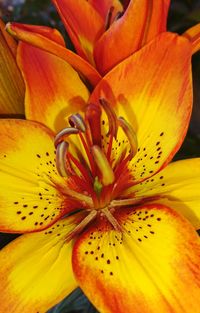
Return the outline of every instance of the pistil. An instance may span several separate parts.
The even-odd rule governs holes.
[[[108,161],[105,155],[101,149],[100,147],[95,145],[91,149],[92,154],[97,165],[100,171],[101,176],[101,180],[104,186],[105,186],[109,185],[113,183],[115,179],[114,173],[111,166]]]

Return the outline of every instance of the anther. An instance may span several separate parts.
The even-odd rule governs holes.
[[[66,156],[68,149],[69,144],[67,142],[63,141],[57,145],[56,154],[56,166],[58,171],[61,176],[66,177],[70,174],[69,173],[67,169]]]
[[[100,104],[103,108],[108,118],[109,128],[109,130],[107,134],[112,134],[115,138],[116,140],[118,128],[117,117],[114,111],[111,106],[104,98],[100,98],[99,100]]]
[[[80,131],[85,132],[86,130],[86,126],[84,120],[80,114],[78,113],[76,114],[71,115],[68,119],[71,126],[79,130]]]
[[[65,140],[68,136],[72,134],[76,134],[80,132],[79,131],[77,128],[73,127],[68,127],[66,128],[65,128],[58,133],[55,137],[54,142],[55,147],[57,147],[59,143],[60,143]]]
[[[119,125],[123,130],[127,137],[128,138],[131,150],[130,153],[130,158],[132,159],[135,155],[137,151],[138,146],[137,137],[135,132],[132,127],[123,117],[119,117],[118,120]]]
[[[91,149],[92,154],[99,170],[100,170],[101,176],[101,180],[104,186],[105,186],[109,185],[113,183],[115,179],[114,173],[111,166],[108,161],[105,155],[99,146],[93,146]]]

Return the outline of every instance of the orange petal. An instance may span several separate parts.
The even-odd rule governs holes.
[[[189,159],[171,163],[162,171],[138,185],[136,185],[128,190],[127,193],[133,193],[135,198],[140,197],[147,197],[151,200],[151,197],[155,198],[154,202],[161,203],[174,208],[178,212],[186,217],[192,224],[196,229],[200,229],[200,159]]]
[[[56,223],[53,227],[41,232],[23,235],[15,240],[4,248],[0,253],[0,275],[1,283],[0,287],[1,295],[1,312],[18,313],[34,313],[38,312],[43,313],[61,300],[77,287],[72,270],[71,261],[72,242],[66,244],[66,234],[73,229],[76,225],[78,217],[73,216]]]
[[[79,55],[87,60],[92,64],[94,64],[93,55],[93,47],[96,40],[97,40],[104,30],[104,21],[100,15],[93,7],[88,1],[82,0],[76,0],[76,2],[73,0],[52,0],[59,13],[62,19],[68,33]]]
[[[6,120],[0,120],[0,215],[0,231],[7,232],[25,232],[34,231],[45,228],[53,223],[64,213],[72,209],[65,207],[65,200],[63,196],[56,186],[55,181],[61,180],[55,168],[55,160],[53,134],[50,130],[38,123],[21,120]],[[65,182],[62,178],[63,184]]]
[[[98,11],[103,18],[105,22],[107,17],[110,9],[113,8],[113,11],[112,16],[115,17],[118,12],[122,12],[123,11],[123,7],[119,0],[100,0],[102,1],[96,0],[88,0],[89,3],[94,7],[96,11]]]
[[[131,0],[129,5],[123,16],[116,21],[111,26],[100,38],[95,45],[94,54],[96,64],[100,73],[104,74],[114,67],[114,66],[139,49],[155,37],[160,33],[166,31],[166,23],[169,4],[170,0]]]
[[[23,25],[16,23],[10,24],[10,22],[7,26],[8,32],[17,38],[32,45],[59,57],[67,62],[72,66],[86,78],[92,85],[96,85],[101,78],[100,74],[96,70],[93,66],[76,54],[62,46],[62,45],[57,43],[58,37],[56,42],[55,40],[56,36],[54,31],[51,32],[50,30],[45,32],[43,28],[39,28],[31,26]],[[38,34],[36,30],[40,32]]]
[[[183,36],[190,40],[192,44],[193,52],[193,54],[200,50],[200,23],[196,25],[189,29],[184,33],[183,32]]]
[[[1,19],[0,20],[0,31],[7,43],[7,44],[11,51],[14,57],[15,55],[16,57],[17,49],[17,44],[13,37],[8,34],[5,28],[5,25]]]
[[[20,43],[18,53],[18,62],[23,74],[26,85],[26,100],[25,98],[26,115],[27,119],[38,121],[46,125],[53,130],[57,132],[66,127],[67,125],[67,117],[73,113],[84,109],[89,96],[89,92],[73,68],[68,63],[53,55],[24,43]]]
[[[191,114],[192,104],[191,65],[191,45],[188,40],[184,38],[171,33],[163,33],[156,39],[139,51],[118,65],[102,79],[92,94],[90,102],[97,103],[99,98],[103,98],[113,105],[117,115],[126,119],[132,126],[136,134],[138,143],[138,152],[130,163],[130,168],[136,181],[140,181],[150,176],[164,166],[170,161],[181,144],[185,136]]]
[[[0,69],[1,67],[0,74],[0,114],[24,114],[24,85],[22,77],[20,72],[17,66],[15,57],[16,49],[16,44],[11,36],[7,34],[4,29],[6,27],[0,19]]]
[[[189,223],[169,208],[160,205],[146,205],[136,209],[128,209],[114,213],[115,217],[124,229],[123,234],[115,230],[109,225],[103,221],[92,227],[77,240],[73,252],[73,269],[77,280],[82,290],[99,311],[109,313],[115,312],[140,313],[160,312],[165,313],[185,313],[198,312],[200,304],[200,245],[198,236]]]

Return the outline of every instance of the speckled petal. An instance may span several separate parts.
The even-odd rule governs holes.
[[[1,305],[0,312],[9,313],[44,313],[70,293],[77,287],[72,270],[71,263],[71,254],[73,242],[66,243],[66,234],[74,228],[80,219],[80,215],[77,217],[71,217],[58,222],[52,227],[48,228],[48,230],[30,234],[22,235],[4,248],[0,253],[0,277],[1,283],[0,287],[1,297]]]
[[[161,171],[157,174],[141,183],[127,190],[126,195],[132,193],[133,197],[144,197],[149,198],[149,201],[153,196],[154,202],[163,204],[174,208],[178,212],[186,217],[192,224],[196,229],[200,229],[200,158],[196,159],[191,159],[174,162],[168,165],[165,169]]]
[[[160,205],[145,205],[134,210],[130,208],[115,213],[115,217],[124,229],[123,234],[115,230],[108,223],[101,221],[85,232],[75,244],[73,252],[73,270],[80,287],[100,312],[109,313],[117,312],[122,313],[153,313],[157,312],[168,313],[185,313],[198,312],[200,304],[200,248],[199,237],[189,223],[169,208]]]
[[[192,47],[189,41],[184,38],[171,33],[163,33],[150,43],[121,63],[108,73],[97,86],[91,96],[90,102],[97,103],[100,97],[106,99],[114,109],[118,117],[121,116],[129,122],[136,134],[138,142],[138,152],[130,163],[130,168],[133,174],[135,181],[141,181],[151,176],[170,161],[180,146],[185,136],[190,118],[192,106],[191,62]]]
[[[61,179],[58,174],[55,165],[55,151],[53,138],[53,134],[50,130],[38,123],[21,120],[0,120],[0,230],[4,232],[23,232],[36,231],[45,228],[53,223],[65,212],[70,210],[64,203],[64,198],[57,187],[57,182]]]

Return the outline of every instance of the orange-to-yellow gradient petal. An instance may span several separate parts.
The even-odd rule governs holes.
[[[4,23],[0,19],[0,80],[0,114],[24,114],[24,83],[18,67],[17,68],[15,52],[16,54],[16,44],[11,36],[5,32],[5,27]]]
[[[89,92],[76,72],[68,63],[57,57],[39,49],[24,43],[20,43],[18,54],[18,62],[23,74],[26,85],[25,112],[27,119],[41,122],[56,132],[59,131],[67,126],[67,117],[72,114],[82,110],[85,108],[89,96]]]
[[[112,105],[116,112],[117,116],[121,116],[127,120],[132,126],[136,134],[138,143],[138,151],[130,163],[130,168],[136,181],[140,181],[152,175],[169,162],[181,144],[186,133],[192,108],[191,60],[191,43],[186,39],[171,33],[163,33],[150,43],[118,65],[102,79],[92,94],[90,101],[93,103],[98,102],[98,98],[104,98]]]
[[[63,46],[58,40],[60,41],[58,34],[54,30],[50,29],[47,32],[47,28],[43,28],[39,27],[39,28],[33,26],[15,23],[8,23],[7,26],[7,31],[15,37],[25,42],[29,43],[33,46],[37,47],[54,55],[58,56],[73,66],[75,70],[82,74],[92,85],[96,85],[101,78],[101,76],[93,66],[75,53],[68,49]]]
[[[109,29],[105,32],[95,44],[94,55],[95,61],[98,69],[103,75],[111,69],[118,63],[126,58],[146,44],[160,33],[166,31],[166,23],[169,4],[170,0],[131,0],[129,5],[123,16],[113,23]]]
[[[100,312],[109,313],[117,312],[122,313],[152,313],[156,312],[169,313],[185,313],[198,312],[200,305],[200,245],[199,238],[192,227],[187,221],[167,207],[157,205],[151,206],[146,205],[136,209],[127,209],[116,212],[115,216],[124,229],[123,233],[116,231],[108,224],[102,221],[85,232],[75,244],[73,251],[73,268],[75,276],[82,290]]]
[[[78,54],[87,60],[92,64],[94,64],[93,55],[93,47],[95,42],[104,31],[104,23],[103,19],[99,13],[93,7],[88,1],[82,0],[61,0],[52,0],[61,17],[68,33],[73,43]]]
[[[163,170],[158,173],[149,179],[127,190],[126,194],[131,193],[135,198],[142,197],[149,198],[149,202],[153,196],[153,202],[161,203],[174,208],[178,212],[186,217],[192,224],[196,229],[200,229],[200,158],[196,159],[192,159],[177,161],[170,164]]]
[[[55,167],[55,151],[53,138],[53,134],[50,130],[38,123],[21,120],[6,120],[0,120],[0,231],[5,232],[28,232],[43,229],[55,222],[61,215],[72,208],[65,208],[64,198],[56,187],[55,181],[59,182],[60,178]]]
[[[95,10],[99,12],[103,18],[105,22],[107,18],[110,10],[112,10],[112,16],[111,20],[112,22],[116,15],[116,14],[123,11],[123,7],[119,0],[100,0],[102,1],[96,0],[88,0],[88,1],[95,9]]]
[[[0,276],[1,282],[0,286],[1,296],[1,305],[0,312],[8,313],[45,313],[53,306],[74,290],[77,286],[72,270],[71,261],[72,242],[66,244],[66,234],[73,229],[80,220],[80,216],[76,217],[73,216],[56,223],[45,231],[23,235],[15,240],[4,248],[0,253]]]

